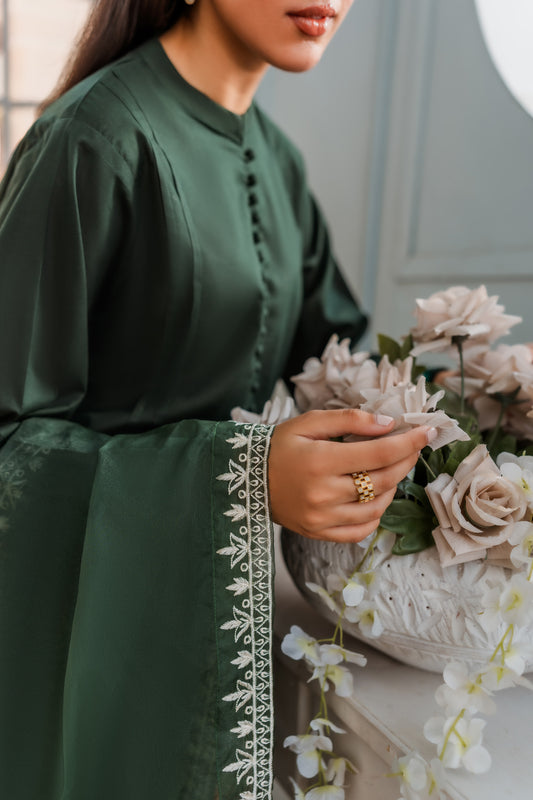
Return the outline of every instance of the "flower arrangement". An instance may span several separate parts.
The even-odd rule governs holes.
[[[481,668],[454,660],[446,666],[435,700],[443,711],[426,722],[424,737],[436,746],[436,756],[428,761],[415,752],[398,759],[395,770],[402,797],[417,800],[441,798],[446,788],[448,770],[461,767],[476,774],[490,769],[491,757],[483,745],[484,718],[495,710],[493,693],[518,684],[533,687],[523,675],[533,655],[525,630],[533,617],[533,350],[522,344],[493,346],[520,318],[504,314],[504,308],[483,288],[454,287],[416,302],[416,324],[401,344],[385,336],[379,336],[380,361],[350,350],[349,341],[332,337],[321,357],[307,360],[300,375],[294,376],[295,397],[269,401],[260,417],[236,408],[234,419],[274,423],[311,409],[353,407],[395,418],[394,433],[425,423],[436,429],[439,435],[422,452],[414,470],[401,483],[376,532],[359,544],[360,556],[349,575],[338,569],[328,575],[323,586],[309,581],[306,588],[317,594],[338,621],[330,639],[318,641],[294,625],[281,644],[286,656],[306,662],[320,690],[319,708],[306,733],[287,737],[284,745],[295,752],[298,774],[308,782],[305,788],[293,780],[295,800],[344,800],[345,773],[356,769],[349,761],[334,754],[332,735],[343,732],[328,719],[327,692],[330,686],[339,696],[351,695],[353,676],[346,663],[365,664],[364,657],[345,648],[343,623],[356,623],[364,638],[377,639],[385,630],[375,589],[377,569],[384,559],[435,549],[443,570],[478,561],[498,567],[485,578],[480,625],[495,636],[496,644]],[[443,379],[443,389],[428,383],[417,358],[427,352],[441,352],[456,362]]]

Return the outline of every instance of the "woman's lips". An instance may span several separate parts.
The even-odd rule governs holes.
[[[330,6],[312,6],[292,12],[288,14],[301,32],[308,36],[317,37],[324,35],[328,30],[336,13],[334,9]]]

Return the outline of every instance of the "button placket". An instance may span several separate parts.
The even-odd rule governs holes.
[[[252,238],[258,260],[261,267],[261,275],[263,299],[261,310],[257,342],[254,354],[250,387],[251,401],[253,402],[260,387],[260,377],[267,332],[267,320],[270,312],[269,305],[269,292],[265,274],[265,256],[262,245],[263,239],[261,228],[260,203],[258,193],[258,175],[253,171],[253,163],[255,159],[255,152],[250,148],[246,148],[243,153],[243,159],[247,167],[244,181],[248,194],[248,204],[250,216]]]

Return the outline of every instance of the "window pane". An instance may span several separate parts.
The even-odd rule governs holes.
[[[9,74],[9,92],[11,101],[39,101],[48,95],[54,86],[61,71],[76,35],[88,13],[91,0],[10,0],[8,7],[9,18],[8,23],[10,65]]]

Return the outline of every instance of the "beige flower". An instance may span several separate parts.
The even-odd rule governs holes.
[[[508,540],[512,532],[514,523],[523,520],[527,512],[527,501],[517,486],[502,476],[499,469],[490,456],[485,445],[478,445],[460,465],[453,477],[443,472],[432,482],[426,486],[426,492],[439,523],[433,532],[442,565],[446,566],[486,557],[499,563],[508,564],[509,545]]]
[[[398,433],[420,425],[426,424],[437,429],[437,437],[431,442],[430,447],[435,450],[456,440],[466,441],[470,438],[459,426],[456,420],[447,416],[443,410],[435,410],[437,402],[443,397],[443,390],[431,395],[426,390],[425,378],[421,376],[418,380],[416,385],[410,383],[394,385],[386,391],[379,389],[364,389],[361,393],[366,401],[360,406],[362,410],[375,414],[381,414],[393,417],[395,421],[394,433]]]
[[[498,304],[496,296],[489,297],[484,286],[471,290],[463,286],[458,286],[433,294],[428,299],[416,299],[416,311],[417,325],[410,331],[416,344],[411,353],[415,356],[427,351],[441,351],[451,348],[453,337],[468,336],[468,344],[494,341],[508,332],[511,327],[521,321],[520,317],[503,314],[504,307]]]
[[[378,386],[378,375],[377,366],[367,352],[350,352],[350,339],[345,339],[339,342],[337,335],[332,335],[321,357],[308,359],[304,364],[303,372],[291,379],[296,386],[295,395],[296,404],[302,412],[314,409],[322,409],[330,407],[357,407],[361,401],[360,387]]]
[[[292,398],[289,394],[286,386],[282,381],[278,381],[271,397],[265,404],[261,413],[255,413],[239,407],[232,408],[231,417],[233,421],[243,423],[274,425],[299,415]]]
[[[487,345],[474,346],[466,350],[464,358],[465,384],[465,397],[474,396],[482,392],[490,394],[510,394],[523,385],[529,386],[533,384],[533,355],[531,350],[527,345],[518,344],[514,345],[500,345],[492,351]],[[459,394],[460,390],[460,376],[454,375],[446,378],[446,386]]]

